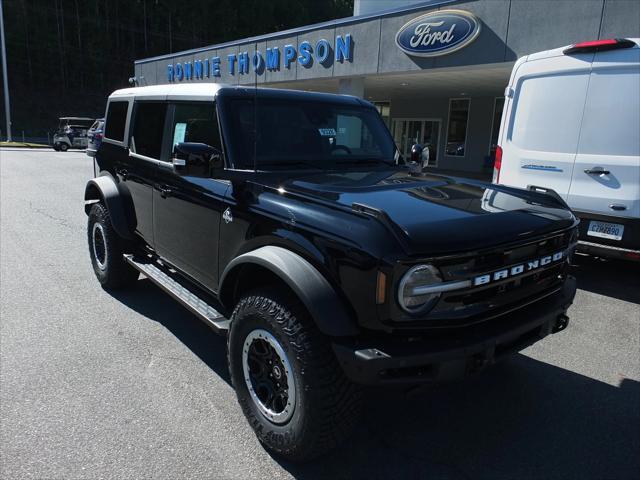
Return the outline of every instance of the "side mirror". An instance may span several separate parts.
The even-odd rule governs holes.
[[[418,175],[422,173],[424,168],[428,165],[428,156],[425,162],[424,155],[425,151],[428,152],[428,149],[425,149],[422,145],[418,144],[413,144],[411,148],[410,155],[409,170],[412,175]]]
[[[423,145],[417,144],[413,144],[411,148],[410,158],[412,162],[421,163],[422,158],[422,153],[424,149]]]
[[[222,152],[216,148],[203,143],[187,142],[182,142],[175,145],[173,151],[173,157],[172,161],[175,172],[180,175],[188,176],[209,177],[213,171],[223,168]]]

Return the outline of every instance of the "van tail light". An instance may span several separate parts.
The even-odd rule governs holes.
[[[596,52],[619,49],[630,48],[635,47],[636,43],[628,39],[604,39],[606,40],[601,40],[581,42],[573,45],[564,50],[562,54],[568,55],[570,54]]]
[[[501,146],[497,145],[495,153],[494,170],[493,179],[493,183],[499,183],[500,171],[501,168],[503,151]]]

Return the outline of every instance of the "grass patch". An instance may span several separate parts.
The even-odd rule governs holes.
[[[3,141],[5,142],[0,142],[0,147],[24,148],[50,148],[50,146],[45,144],[34,143],[24,142],[9,142]]]

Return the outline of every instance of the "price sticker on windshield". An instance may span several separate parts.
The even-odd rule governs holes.
[[[185,123],[176,123],[174,131],[174,134],[173,145],[184,142],[186,131],[187,124]]]
[[[334,137],[336,136],[336,132],[335,129],[331,128],[320,128],[318,129],[321,136],[326,137]]]

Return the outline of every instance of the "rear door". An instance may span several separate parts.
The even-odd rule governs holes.
[[[640,48],[633,48],[596,53],[586,99],[582,127],[568,202],[571,207],[577,211],[622,217],[640,217]]]
[[[503,152],[499,183],[526,188],[529,184],[553,189],[564,198],[568,197],[579,138],[581,120],[589,81],[589,75],[593,54],[583,54],[569,57],[561,55],[522,63],[515,72],[511,86],[512,92],[505,108],[500,142]]]
[[[127,158],[119,168],[118,173],[121,179],[127,187],[133,200],[136,222],[136,230],[152,247],[154,244],[152,191],[158,172],[158,165],[162,157],[162,143],[167,107],[166,101],[160,100],[146,100],[136,101],[134,106],[129,144],[129,153]]]

